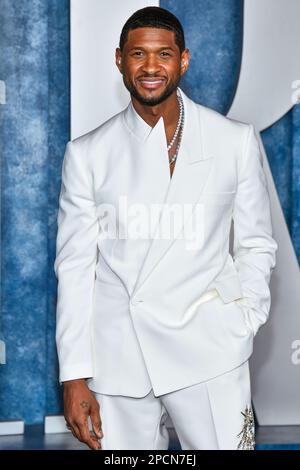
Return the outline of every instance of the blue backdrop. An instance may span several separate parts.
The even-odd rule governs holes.
[[[1,106],[2,178],[1,192],[2,212],[2,256],[1,261],[2,283],[2,328],[7,350],[7,364],[0,366],[0,420],[24,419],[26,423],[41,423],[45,414],[56,413],[61,410],[59,387],[57,383],[57,363],[54,339],[56,284],[53,268],[55,250],[56,218],[62,159],[65,145],[69,137],[69,0],[32,0],[28,2],[13,2],[9,0],[1,0],[0,16],[1,42],[0,78],[6,82],[7,104]]]
[[[61,390],[58,384],[58,375],[54,336],[55,320],[56,284],[53,268],[55,252],[56,220],[62,162],[65,145],[69,138],[69,0],[32,0],[28,2],[1,1],[0,13],[1,43],[0,79],[5,80],[7,89],[7,104],[1,107],[1,121],[2,179],[1,192],[2,214],[2,255],[1,262],[2,284],[2,332],[7,346],[7,364],[0,367],[0,420],[24,419],[27,424],[40,423],[46,414],[58,414],[62,412]],[[196,101],[226,114],[232,102],[238,78],[241,58],[243,1],[237,0],[184,0],[162,0],[159,4],[175,13],[183,23],[192,57],[190,68],[182,83],[183,90]],[[300,261],[299,195],[300,189],[300,107],[296,106],[286,116],[262,134],[277,189],[296,252]]]

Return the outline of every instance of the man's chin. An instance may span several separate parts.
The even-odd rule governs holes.
[[[134,96],[137,100],[141,104],[148,106],[154,106],[159,104],[163,102],[167,97],[166,98],[164,94],[162,94],[158,96],[143,96],[139,94],[138,94]]]
[[[168,98],[177,88],[178,86],[169,88],[165,87],[163,91],[154,90],[148,91],[146,90],[141,93],[139,91],[136,87],[133,87],[125,85],[128,90],[133,97],[141,104],[145,106],[155,106],[160,104]]]

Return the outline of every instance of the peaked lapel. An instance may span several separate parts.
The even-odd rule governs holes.
[[[156,125],[152,128],[139,122],[139,135],[145,143],[145,151],[153,154],[158,151],[164,157],[166,178],[167,182],[165,196],[162,201],[163,207],[155,232],[154,237],[150,240],[149,247],[139,272],[132,294],[137,292],[178,237],[189,217],[193,214],[197,202],[200,197],[212,167],[213,155],[206,153],[205,142],[203,138],[203,107],[198,105],[186,96],[180,88],[184,104],[185,116],[183,135],[177,159],[173,172],[172,178],[170,178],[169,162],[163,117],[160,118]],[[174,204],[188,204],[192,207],[174,235],[168,238],[160,238],[164,227],[168,227],[168,222],[170,213],[167,209]]]

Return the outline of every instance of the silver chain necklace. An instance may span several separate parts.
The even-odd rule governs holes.
[[[169,161],[169,165],[171,165],[177,158],[183,132],[184,118],[184,107],[182,98],[180,94],[179,89],[177,89],[177,94],[180,110],[178,122],[174,135],[169,145],[168,146],[168,152],[174,144],[180,130],[179,140],[176,149],[175,153],[171,159]]]
[[[172,139],[168,145],[167,147],[168,151],[171,149],[175,142],[178,135],[180,129],[183,116],[183,105],[182,98],[181,98],[179,90],[177,88],[177,97],[179,105],[180,110],[179,112],[179,116],[177,126],[175,130],[175,132]]]

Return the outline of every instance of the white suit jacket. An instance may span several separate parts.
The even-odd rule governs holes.
[[[62,171],[62,182],[59,202],[57,244],[54,268],[58,281],[56,339],[60,371],[60,382],[85,377],[90,388],[100,393],[145,396],[152,387],[156,395],[167,393],[214,377],[232,369],[248,359],[252,352],[254,337],[259,327],[267,321],[270,308],[269,280],[274,267],[277,243],[273,240],[269,198],[259,145],[252,125],[230,119],[191,100],[180,90],[184,101],[185,121],[181,146],[171,179],[163,117],[152,129],[137,113],[132,104],[91,132],[67,144]],[[193,209],[170,238],[155,237],[104,237],[103,210],[104,205],[116,208],[115,220],[119,230],[125,228],[129,215],[144,208],[163,207],[156,230],[170,225],[167,207],[178,204]],[[183,235],[192,219],[197,237],[193,249],[187,249],[187,239]],[[217,289],[219,296],[193,308],[200,296],[212,288]],[[234,231],[234,247],[230,255],[229,240],[232,219]]]

